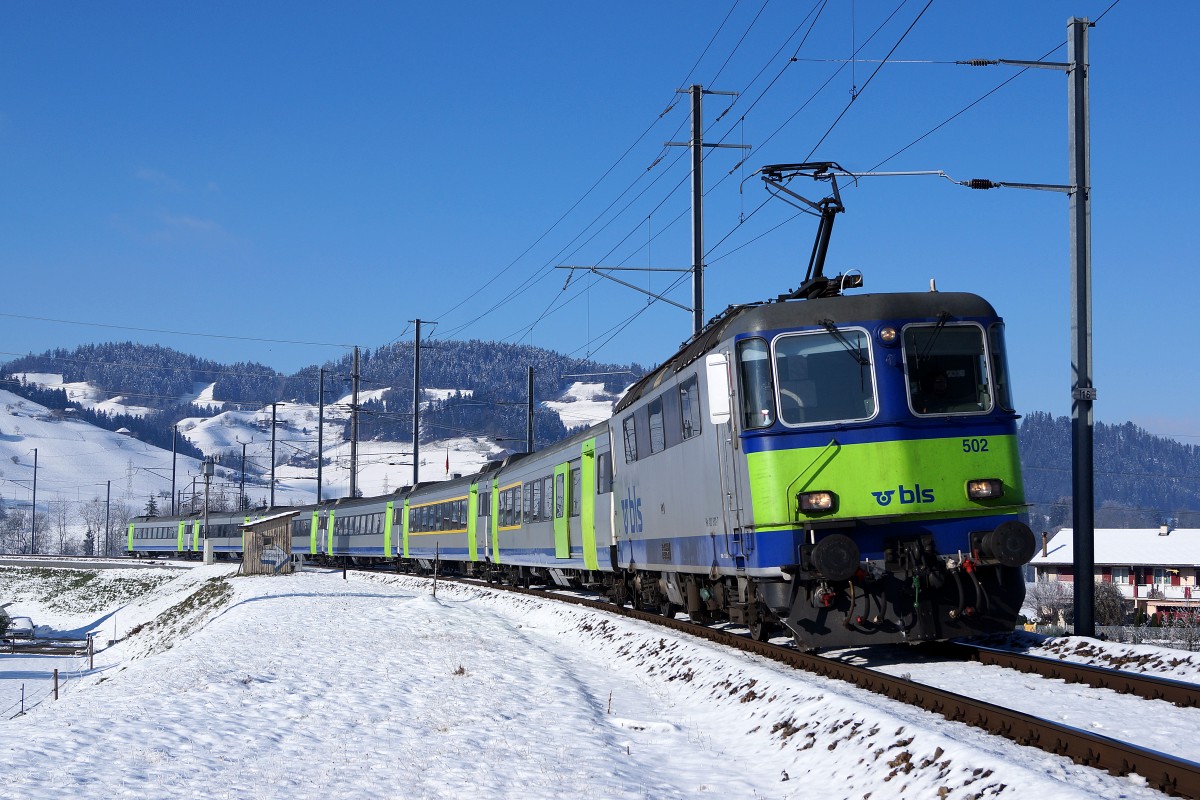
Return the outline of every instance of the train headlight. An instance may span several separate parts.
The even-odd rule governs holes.
[[[891,344],[896,341],[897,333],[895,329],[891,327],[884,327],[879,332],[879,338],[883,344]]]
[[[830,491],[801,492],[797,496],[799,503],[800,511],[808,513],[817,513],[833,511],[836,507],[836,495]]]
[[[995,499],[1003,496],[1003,482],[998,479],[975,479],[967,482],[967,494],[969,499],[976,500]]]

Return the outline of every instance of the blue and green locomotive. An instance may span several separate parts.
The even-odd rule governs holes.
[[[971,294],[931,292],[823,297],[732,307],[692,343],[629,390],[617,406],[612,424],[619,457],[614,482],[619,502],[616,556],[630,595],[639,602],[681,606],[694,618],[727,617],[760,631],[782,621],[807,646],[935,639],[1012,629],[1025,593],[1020,567],[1034,555],[1034,536],[1017,517],[1024,507],[1013,406],[1005,367],[1003,323],[986,300]]]

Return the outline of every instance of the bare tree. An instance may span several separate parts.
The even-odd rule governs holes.
[[[1200,612],[1190,609],[1177,612],[1172,615],[1169,625],[1169,641],[1171,645],[1190,651],[1195,651],[1200,648]]]
[[[57,554],[69,554],[75,552],[75,544],[72,532],[74,519],[73,514],[73,504],[68,500],[52,500],[48,505],[52,537],[57,547]]]
[[[114,503],[108,514],[108,530],[104,532],[103,555],[120,555],[126,552],[126,540],[121,535],[127,529],[131,519],[137,516],[137,511],[133,510],[131,506],[126,503]]]
[[[106,505],[103,499],[96,497],[81,506],[79,513],[84,523],[93,536],[96,545],[92,554],[102,554],[103,546],[103,533],[106,514]]]
[[[1045,624],[1059,624],[1068,620],[1072,610],[1073,598],[1073,585],[1067,582],[1051,580],[1041,580],[1027,585],[1025,605],[1033,609],[1038,623]]]
[[[22,553],[27,551],[28,534],[30,522],[28,510],[21,508],[9,509],[6,516],[0,525],[0,549],[7,553]]]

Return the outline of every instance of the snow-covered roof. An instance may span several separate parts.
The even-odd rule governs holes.
[[[292,510],[290,511],[280,512],[270,516],[258,518],[240,525],[241,528],[251,528],[259,526],[265,523],[285,518],[290,518],[295,516],[301,512]]]
[[[1165,565],[1174,566],[1200,566],[1200,529],[1170,529],[1168,535],[1161,535],[1159,528],[1146,529],[1095,529],[1094,534],[1094,564],[1109,566]],[[1074,557],[1074,537],[1072,529],[1064,528],[1051,537],[1045,557],[1040,548],[1031,562],[1034,566],[1072,564]]]

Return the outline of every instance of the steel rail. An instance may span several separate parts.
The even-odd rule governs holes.
[[[936,646],[951,655],[1053,679],[1059,679],[1069,683],[1078,683],[1141,697],[1145,699],[1169,702],[1182,707],[1200,707],[1200,684],[1134,673],[1130,671],[1093,666],[1059,659],[1051,659],[964,642],[948,642]]]

